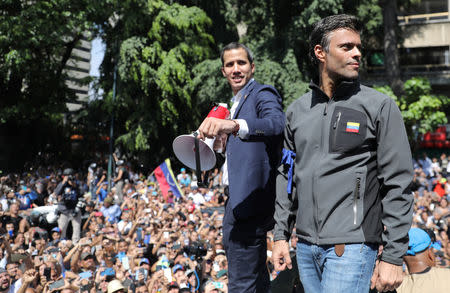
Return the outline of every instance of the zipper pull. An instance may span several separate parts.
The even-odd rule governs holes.
[[[357,192],[356,196],[358,200],[360,197],[360,185],[361,179],[359,178],[357,178],[356,183],[356,188]]]
[[[356,181],[354,193],[353,204],[354,224],[355,226],[357,223],[357,201],[360,197],[360,183],[361,179],[358,177],[357,176]]]
[[[325,105],[325,107],[323,115],[326,116],[327,115],[328,105],[328,101]]]
[[[337,116],[336,114],[336,119],[334,125],[333,124],[333,129],[336,129],[340,120],[341,114],[341,112],[338,112]]]

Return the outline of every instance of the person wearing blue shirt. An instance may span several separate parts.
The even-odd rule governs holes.
[[[20,191],[15,194],[17,198],[20,203],[20,210],[26,210],[33,207],[32,206],[33,202],[36,198],[37,200],[37,195],[35,191],[32,190],[28,187],[22,186],[24,187],[21,187]]]
[[[99,202],[103,202],[105,198],[106,198],[108,194],[108,189],[107,191],[108,186],[108,182],[106,181],[101,184],[101,186],[96,190],[97,199]]]
[[[103,205],[100,210],[105,218],[105,220],[106,220],[112,223],[117,223],[120,218],[121,212],[120,207],[116,204],[114,204],[114,202],[113,198],[108,196],[104,199],[103,204]]]
[[[191,183],[191,179],[190,175],[186,173],[186,169],[185,168],[181,168],[180,171],[182,173],[178,174],[177,179],[179,184],[185,187],[189,186]]]

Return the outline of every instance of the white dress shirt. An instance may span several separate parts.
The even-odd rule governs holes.
[[[232,104],[232,106],[230,110],[230,115],[231,119],[235,116],[235,112],[239,104],[242,99],[242,94],[247,87],[254,81],[253,77],[246,85],[246,86],[239,91],[231,100]],[[236,123],[237,121],[239,125],[239,130],[237,134],[241,139],[246,139],[248,136],[249,131],[247,122],[243,119],[235,119]],[[227,186],[229,185],[228,176],[227,158],[226,156],[225,161],[225,162],[222,168],[223,175],[222,176],[222,184]]]

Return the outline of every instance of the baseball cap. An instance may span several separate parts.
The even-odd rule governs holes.
[[[406,253],[406,255],[411,255],[413,256],[420,252],[424,251],[425,250],[429,247],[431,246],[431,239],[429,235],[423,230],[419,228],[411,228],[408,233],[409,239],[408,249]]]
[[[181,167],[180,172],[183,172],[187,170],[184,168],[182,168]]]
[[[179,270],[185,271],[184,267],[180,264],[176,264],[173,268],[172,270],[174,274]]]
[[[139,263],[140,266],[142,263],[150,264],[149,259],[147,258],[141,258],[140,262]]]
[[[115,279],[108,284],[107,289],[107,293],[113,293],[119,290],[125,289],[125,288],[119,280]]]
[[[54,232],[61,233],[61,229],[59,227],[55,227],[50,231]]]

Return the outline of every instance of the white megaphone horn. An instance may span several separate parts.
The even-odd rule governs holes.
[[[206,171],[212,169],[216,163],[216,156],[213,149],[215,138],[206,138],[204,141],[197,138],[197,131],[192,134],[178,136],[173,142],[173,150],[178,160],[182,162],[185,166],[198,171]],[[226,119],[230,115],[226,104],[220,103],[212,108],[207,117],[213,117],[221,119]]]

